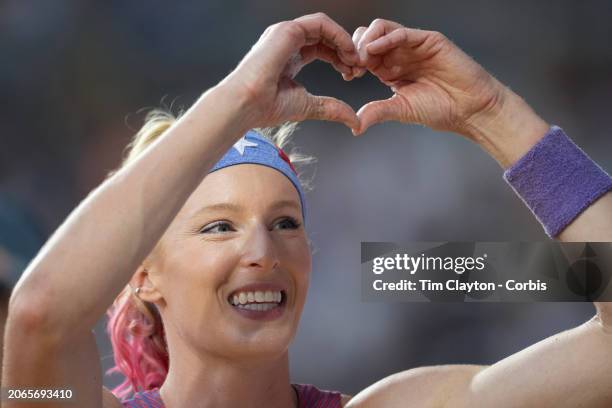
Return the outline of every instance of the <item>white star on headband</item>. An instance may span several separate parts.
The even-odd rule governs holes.
[[[244,136],[238,140],[233,146],[239,153],[240,155],[244,155],[244,151],[246,147],[254,147],[259,146],[255,143],[247,140],[245,136]]]

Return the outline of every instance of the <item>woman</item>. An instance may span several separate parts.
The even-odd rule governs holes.
[[[380,20],[351,37],[327,16],[315,14],[269,27],[235,70],[218,85],[205,93],[180,119],[168,127],[155,120],[141,132],[140,141],[151,135],[150,145],[95,190],[66,220],[30,265],[11,297],[3,386],[71,388],[74,399],[35,406],[119,407],[123,406],[190,407],[384,407],[407,406],[440,407],[485,406],[610,406],[612,389],[607,372],[612,365],[612,321],[608,306],[598,303],[598,315],[586,324],[529,348],[490,367],[450,366],[415,369],[387,378],[352,398],[289,383],[287,348],[296,331],[305,298],[311,264],[307,238],[303,226],[307,219],[301,189],[288,159],[267,140],[247,130],[307,119],[336,120],[360,134],[371,124],[388,119],[410,120],[471,136],[504,165],[511,164],[534,146],[549,127],[523,102],[437,33],[406,29]],[[118,367],[137,383],[164,383],[159,390],[149,390],[124,404],[102,387],[99,362],[91,329],[123,288],[150,321],[133,322],[132,329],[166,339],[168,345],[131,343],[147,360]],[[349,80],[369,69],[397,93],[391,101],[368,104],[357,115],[345,104],[332,98],[310,95],[292,79],[304,65],[316,58],[328,61]],[[603,195],[564,227],[560,239],[610,239],[612,228],[603,213],[610,210],[611,196]],[[9,401],[7,407],[30,406]],[[163,326],[148,326],[162,320]]]

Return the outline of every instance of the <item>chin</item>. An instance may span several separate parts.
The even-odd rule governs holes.
[[[232,357],[244,360],[275,359],[284,356],[288,351],[289,346],[293,340],[296,331],[287,329],[282,330],[269,328],[269,330],[261,330],[256,333],[251,333],[245,336],[244,333],[224,342],[226,350]]]

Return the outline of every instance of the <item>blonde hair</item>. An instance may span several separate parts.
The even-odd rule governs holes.
[[[107,312],[108,321],[107,330],[113,350],[115,366],[108,370],[106,374],[118,373],[123,375],[124,381],[111,391],[119,398],[123,399],[135,392],[150,390],[161,386],[165,380],[169,367],[168,349],[162,318],[155,304],[141,300],[128,284],[121,292]],[[143,126],[135,135],[127,147],[120,169],[132,162],[179,119],[183,112],[175,116],[167,110],[155,109],[148,112]],[[255,129],[278,147],[285,150],[296,127],[296,123],[287,123],[275,128]],[[293,151],[286,153],[299,171],[305,165],[316,161],[313,157],[303,155]],[[303,179],[298,171],[300,183],[304,189],[310,188],[309,182]]]
[[[123,167],[135,160],[146,148],[156,140],[178,120],[184,114],[183,110],[176,115],[165,109],[156,108],[149,111],[146,115],[144,123],[140,130],[136,134],[126,148],[123,160],[119,168]],[[302,188],[306,191],[312,190],[312,180],[314,177],[314,173],[309,177],[305,176],[302,171],[308,165],[317,162],[315,157],[299,153],[295,147],[291,147],[291,137],[297,128],[297,123],[293,122],[287,122],[275,127],[253,129],[264,136],[274,144],[285,151],[291,162],[296,168]]]

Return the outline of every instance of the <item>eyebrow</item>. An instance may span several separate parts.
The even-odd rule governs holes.
[[[194,218],[204,213],[209,212],[222,211],[239,212],[244,210],[244,207],[236,204],[225,202],[204,206],[194,212],[190,218]],[[271,210],[275,210],[286,207],[293,208],[299,211],[300,207],[296,201],[292,200],[280,200],[273,203],[270,207]]]

